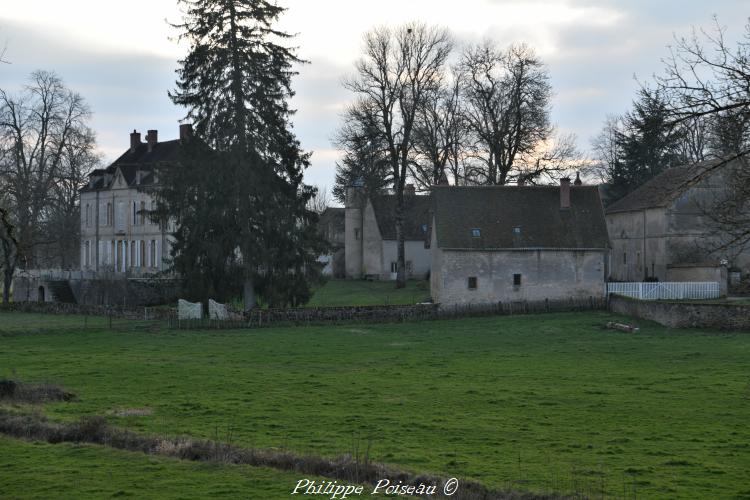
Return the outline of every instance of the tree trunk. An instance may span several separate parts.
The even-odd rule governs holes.
[[[257,299],[254,286],[254,282],[252,278],[246,278],[243,288],[243,295],[244,309],[247,313],[257,306]]]
[[[397,194],[396,221],[397,249],[397,273],[396,288],[405,288],[406,284],[405,251],[405,241],[403,228],[404,210],[404,196],[403,189],[400,189]]]
[[[7,267],[4,272],[3,297],[3,303],[10,303],[10,290],[12,285],[12,281],[14,273],[14,267]]]

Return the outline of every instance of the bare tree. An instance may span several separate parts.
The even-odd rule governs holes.
[[[57,75],[50,72],[38,71],[32,74],[31,82],[20,96],[12,96],[0,89],[0,182],[6,194],[10,220],[14,226],[18,245],[15,260],[29,267],[37,264],[36,250],[40,244],[53,243],[49,237],[59,233],[53,222],[53,214],[63,206],[69,213],[77,203],[77,191],[87,170],[95,163],[93,132],[85,125],[91,113],[82,97],[68,89]]]
[[[464,115],[461,91],[462,85],[462,74],[455,68],[449,78],[446,74],[440,86],[434,93],[427,96],[418,111],[414,131],[415,159],[411,167],[412,177],[420,188],[428,189],[433,185],[449,181],[449,174],[455,184],[460,184],[463,176],[463,149],[467,132],[466,121]]]
[[[377,130],[381,140],[387,147],[386,156],[392,175],[393,187],[397,201],[395,218],[397,241],[397,288],[405,287],[404,202],[404,190],[409,168],[414,159],[414,131],[418,113],[424,104],[426,98],[437,91],[446,61],[452,49],[452,40],[447,30],[413,22],[393,30],[385,27],[377,28],[364,35],[364,56],[356,63],[356,75],[345,83],[346,88],[355,93],[360,101],[377,110]]]
[[[560,154],[575,153],[575,147],[570,148],[572,137],[558,138],[557,143],[564,146],[550,149],[544,145],[556,132],[549,119],[551,91],[547,69],[531,48],[525,45],[513,45],[502,52],[489,41],[464,50],[461,65],[466,118],[472,137],[467,153],[475,159],[474,171],[468,174],[480,183],[501,185],[517,180],[531,182],[543,175],[554,176],[571,158],[560,158]]]
[[[330,203],[327,187],[316,187],[314,196],[308,200],[308,204],[307,208],[313,212],[319,215],[323,213],[329,207]]]
[[[10,212],[8,208],[4,206],[4,200],[0,200],[0,249],[2,260],[0,260],[0,268],[3,274],[3,302],[8,303],[10,299],[10,291],[14,274],[15,272],[17,259],[18,241],[14,224],[11,221]]]
[[[701,170],[698,178],[689,180],[695,182],[735,160],[739,161],[738,166],[732,169],[732,177],[727,186],[727,198],[705,213],[727,236],[719,246],[725,248],[750,245],[750,168],[745,158],[750,152],[747,125],[750,121],[750,22],[746,25],[744,35],[734,48],[730,46],[725,37],[725,30],[715,18],[712,31],[694,29],[689,37],[677,38],[675,46],[665,60],[665,72],[654,80],[656,87],[667,99],[671,110],[673,123],[679,124],[705,118],[711,122],[711,157],[715,160],[711,167]]]

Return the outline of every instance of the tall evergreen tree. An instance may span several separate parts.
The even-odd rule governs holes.
[[[609,175],[613,198],[620,198],[663,171],[686,162],[686,158],[681,153],[683,130],[670,123],[670,114],[665,101],[657,94],[642,89],[638,100],[634,103],[632,111],[624,115],[622,128],[615,131],[615,143],[618,150],[617,161],[611,165]]]
[[[178,70],[177,89],[169,95],[175,103],[187,107],[187,117],[194,122],[197,142],[205,144],[207,148],[196,145],[187,148],[188,159],[180,168],[165,169],[164,184],[180,185],[175,179],[181,175],[195,184],[181,192],[164,191],[160,208],[163,217],[174,217],[180,227],[176,232],[175,269],[186,277],[208,272],[213,278],[200,281],[223,287],[236,286],[233,280],[223,278],[235,275],[233,268],[241,263],[245,309],[254,307],[256,290],[272,305],[280,306],[298,302],[309,294],[307,283],[318,267],[316,260],[324,245],[314,230],[317,215],[305,207],[316,190],[303,183],[303,172],[309,165],[309,155],[302,150],[289,122],[294,112],[287,103],[292,96],[291,79],[296,73],[294,65],[302,62],[291,48],[283,45],[291,36],[272,27],[285,9],[264,0],[179,0],[186,7],[185,18],[176,27],[181,30],[180,38],[190,42],[190,50]],[[189,201],[194,200],[197,206],[191,211]]]

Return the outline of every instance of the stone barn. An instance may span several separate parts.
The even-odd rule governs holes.
[[[431,271],[431,293],[434,301],[443,305],[553,300],[604,296],[608,269],[609,242],[603,209],[597,186],[570,185],[570,179],[563,179],[560,186],[487,186],[465,187],[435,186],[432,192],[432,222],[430,230]]]

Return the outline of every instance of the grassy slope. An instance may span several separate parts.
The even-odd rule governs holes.
[[[402,289],[395,289],[395,282],[389,281],[332,280],[316,291],[307,307],[382,305],[386,304],[395,305],[414,304],[430,298],[429,284],[424,281],[408,281],[406,287]]]
[[[374,459],[418,470],[476,478],[494,487],[518,483],[532,489],[572,489],[572,481],[619,496],[636,492],[652,497],[726,497],[750,493],[746,472],[750,466],[750,379],[747,361],[750,357],[750,335],[668,330],[647,324],[637,336],[600,328],[611,317],[604,312],[520,317],[488,318],[415,324],[210,332],[154,331],[9,334],[0,338],[0,377],[12,374],[27,381],[56,381],[80,395],[80,402],[49,405],[44,411],[53,418],[74,419],[83,414],[106,414],[115,408],[150,407],[154,416],[111,418],[113,423],[139,431],[228,439],[241,444],[335,455],[351,451],[357,439],[371,438]],[[28,317],[24,315],[0,314],[0,331]]]
[[[0,437],[0,499],[96,499],[116,497],[175,499],[200,498],[255,498],[286,499],[301,476],[295,473],[255,467],[198,463],[151,456],[90,445],[32,443]]]

